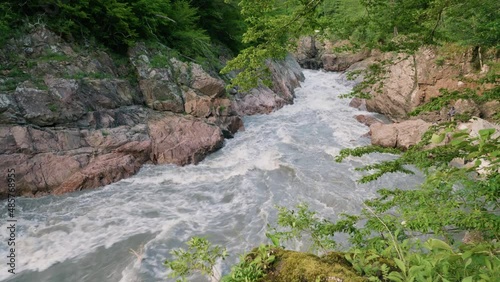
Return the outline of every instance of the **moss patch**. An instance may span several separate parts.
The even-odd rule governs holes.
[[[264,282],[313,282],[319,281],[323,282],[334,281],[369,281],[365,278],[361,277],[355,273],[344,258],[342,254],[338,253],[331,253],[321,258],[312,254],[285,250],[276,249],[276,255],[277,259],[272,270],[261,280]]]

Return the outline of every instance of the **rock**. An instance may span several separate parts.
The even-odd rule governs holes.
[[[421,139],[423,135],[429,128],[432,125],[422,120],[409,120],[396,124],[397,134],[397,144],[396,146],[403,149],[407,149],[411,146],[416,145]]]
[[[370,126],[376,123],[380,123],[384,124],[385,122],[371,115],[355,115],[354,118],[359,122],[366,125],[366,126]]]
[[[84,130],[67,128],[61,129],[38,129],[28,126],[0,127],[0,169],[16,168],[18,194],[28,196],[58,192],[57,193],[73,191],[90,188],[94,188],[111,183],[135,173],[143,163],[149,161],[150,149],[150,141],[146,131],[146,127],[141,128],[137,124],[135,127],[125,126],[103,130]],[[0,189],[0,198],[4,198],[7,193],[6,189]],[[7,187],[3,177],[0,181],[1,187]]]
[[[210,97],[206,96],[200,96],[196,94],[192,88],[184,92],[185,106],[185,112],[196,117],[209,117],[212,113],[213,109],[212,104]]]
[[[266,114],[271,112],[282,107],[287,104],[286,100],[281,97],[275,93],[270,89],[266,87],[253,88],[249,93],[240,93],[236,95],[235,99],[232,103],[232,107],[238,115],[243,116],[243,115]]]
[[[494,116],[499,114],[500,112],[500,101],[494,100],[496,101],[489,101],[479,106],[480,112],[481,117],[485,119],[492,119]]]
[[[142,143],[135,143],[127,145],[127,149],[136,148],[133,150],[144,149],[139,155],[142,157],[138,157],[125,153],[112,153],[101,155],[92,160],[85,168],[77,171],[71,175],[62,178],[64,181],[50,193],[57,194],[61,194],[80,190],[100,187],[134,175],[148,158],[147,153],[150,146],[149,142],[146,141]]]
[[[389,125],[385,125],[380,123],[375,123],[370,126],[371,141],[372,145],[376,145],[384,147],[394,148],[397,144],[397,130],[394,126],[394,124]]]
[[[360,83],[364,80],[365,76],[365,72],[369,67],[372,64],[376,63],[381,55],[377,53],[372,51],[372,52],[371,56],[363,60],[354,63],[348,68],[340,75],[340,78],[343,82],[354,86]],[[357,74],[352,77],[348,77],[348,75],[353,72],[357,72]]]
[[[36,125],[43,126],[54,125],[59,118],[60,114],[60,103],[58,98],[53,96],[47,91],[36,89],[24,84],[17,87],[14,95],[15,101],[19,109],[20,115],[27,121]]]
[[[350,52],[346,51],[338,52],[333,52],[336,48],[351,47],[353,46],[346,40],[333,42],[331,41],[318,39],[313,36],[307,36],[299,39],[296,50],[294,54],[300,66],[307,69],[317,69],[322,68],[327,71],[344,71],[355,63],[365,59],[370,55],[370,50],[363,50],[356,52]]]
[[[480,111],[477,105],[474,101],[470,100],[458,99],[454,104],[454,106],[456,114],[467,114],[471,116],[478,116],[480,115]]]
[[[212,117],[208,118],[208,122],[212,123],[218,126],[222,131],[224,138],[233,138],[235,133],[241,130],[244,130],[244,125],[242,119],[238,116],[221,116],[219,117]]]
[[[168,111],[176,113],[180,113],[184,112],[184,104],[182,98],[182,92],[178,86],[174,83],[165,80],[149,79],[144,79],[139,82],[140,87],[141,91],[144,95],[147,106],[155,110],[162,111]]]
[[[162,117],[150,120],[148,125],[152,143],[151,159],[157,164],[171,163],[181,165],[192,164],[196,164],[202,160],[206,155],[222,147],[224,138],[221,131],[218,127],[210,125],[194,118],[181,117],[172,115],[166,115]]]
[[[431,124],[421,120],[410,120],[399,123],[389,124],[374,123],[370,127],[371,137],[372,137],[371,141],[372,145],[376,145],[384,147],[407,149],[419,142],[423,134],[427,131]]]
[[[15,96],[15,95],[4,94],[0,94],[0,124],[6,124],[25,123],[25,120],[21,117],[19,113],[19,109],[16,103]]]
[[[369,56],[370,52],[367,50],[363,50],[355,53],[347,53],[347,52],[336,54],[325,54],[321,57],[323,69],[327,71],[344,71],[348,69],[352,65],[357,62],[361,61],[365,59]]]
[[[191,88],[199,91],[199,92],[212,98],[218,97],[222,97],[225,93],[224,82],[220,79],[215,78],[211,76],[204,71],[200,65],[192,63],[191,74],[191,81],[192,79]]]
[[[457,128],[459,130],[467,130],[471,137],[477,137],[479,136],[479,132],[480,130],[492,128],[495,129],[495,134],[491,137],[495,138],[499,136],[500,136],[500,125],[491,123],[486,120],[478,118],[474,118],[469,121],[470,122],[465,123],[461,123]]]
[[[466,244],[472,244],[476,245],[485,241],[484,238],[484,237],[481,231],[473,230],[470,230],[466,231],[463,237],[462,242]]]
[[[304,77],[300,67],[290,54],[282,61],[273,61],[267,62],[272,74],[273,82],[272,89],[262,85],[253,89],[246,93],[238,92],[232,101],[231,107],[234,112],[241,116],[246,115],[263,114],[267,114],[284,106],[285,105],[293,103],[294,93],[294,89],[300,86],[300,82],[304,80]]]
[[[371,98],[366,101],[367,110],[377,112],[386,115],[391,118],[397,120],[408,117],[406,116],[412,109],[413,100],[417,85],[415,74],[415,66],[413,57],[405,54],[398,54],[391,60],[395,60],[398,58],[403,58],[387,67],[387,71],[386,78],[380,82],[375,84],[371,93]],[[381,90],[374,90],[379,88],[381,83],[382,87]]]
[[[467,88],[477,89],[481,86],[478,94],[487,89],[491,89],[495,85],[486,83],[479,85],[475,80],[477,74],[473,73],[471,65],[471,54],[467,53],[447,59],[443,65],[435,62],[440,57],[437,49],[430,46],[423,46],[414,55],[406,54],[386,54],[376,57],[374,61],[387,61],[394,62],[389,66],[385,66],[386,70],[380,82],[375,84],[368,92],[373,97],[367,101],[367,110],[376,112],[386,115],[394,121],[400,121],[408,118],[408,114],[417,107],[428,102],[433,98],[441,96],[441,89],[446,89],[450,92]],[[431,122],[443,121],[448,117],[441,111],[420,114],[418,118]],[[478,107],[469,101],[460,101],[457,106],[462,108],[461,112],[469,112],[479,117]],[[463,76],[474,79],[462,80],[458,79]]]
[[[299,65],[295,59],[289,54],[283,60],[275,61],[275,60],[268,62],[268,66],[271,72],[273,85],[271,90],[274,92],[285,100],[289,104],[293,103],[294,93],[294,89],[300,86],[300,82],[305,80],[305,78]]]
[[[362,110],[366,110],[366,103],[365,99],[363,99],[355,97],[350,101],[349,106],[354,108]]]

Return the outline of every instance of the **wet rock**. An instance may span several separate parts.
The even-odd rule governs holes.
[[[222,116],[218,117],[209,117],[208,122],[212,123],[218,126],[222,131],[224,138],[233,138],[235,133],[239,131],[244,130],[244,125],[242,119],[238,116]]]
[[[350,101],[349,106],[354,108],[362,110],[366,110],[366,103],[365,99],[363,99],[355,97]]]
[[[245,115],[266,114],[278,109],[285,105],[293,103],[294,95],[294,89],[300,86],[300,82],[304,80],[304,77],[300,67],[291,55],[288,55],[284,61],[273,61],[267,62],[272,74],[273,82],[272,89],[265,86],[260,86],[251,90],[246,93],[237,93],[232,101],[232,109],[237,114],[241,116]]]
[[[233,99],[232,107],[238,115],[242,116],[244,115],[265,114],[270,113],[276,109],[280,108],[287,104],[287,101],[272,91],[271,89],[263,87],[253,89],[248,93],[241,93],[236,96],[234,101]]]
[[[371,115],[355,115],[354,118],[359,122],[367,126],[370,126],[376,123],[380,123],[385,124],[386,122]]]

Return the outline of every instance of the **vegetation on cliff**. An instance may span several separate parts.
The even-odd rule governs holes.
[[[125,53],[130,45],[138,41],[150,41],[159,42],[179,51],[183,55],[194,59],[214,56],[216,49],[213,45],[223,43],[237,53],[241,46],[240,39],[244,26],[237,5],[223,0],[206,1],[168,0],[78,0],[74,1],[46,0],[23,1],[7,0],[0,4],[0,45],[4,45],[7,40],[18,32],[35,25],[45,25],[51,30],[67,39],[86,44],[103,45],[121,53]]]

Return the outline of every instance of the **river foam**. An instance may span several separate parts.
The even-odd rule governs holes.
[[[369,144],[363,136],[369,129],[355,120],[352,116],[361,112],[348,106],[348,101],[337,96],[351,91],[338,74],[315,71],[305,71],[306,79],[293,104],[271,114],[245,117],[245,131],[237,133],[234,139],[226,140],[224,148],[212,154],[199,164],[179,167],[173,165],[145,166],[135,176],[99,189],[60,196],[51,196],[35,199],[18,199],[19,213],[18,253],[19,257],[16,268],[20,273],[13,277],[5,271],[0,273],[0,281],[64,281],[123,281],[166,281],[167,273],[163,263],[171,249],[182,246],[192,236],[206,236],[210,241],[227,246],[231,255],[226,262],[235,263],[239,254],[265,241],[266,226],[276,221],[276,205],[293,207],[302,202],[306,202],[321,214],[333,219],[341,212],[357,212],[363,199],[374,196],[377,187],[405,186],[410,188],[418,182],[419,178],[384,177],[374,183],[360,184],[355,181],[362,175],[353,169],[357,166],[389,157],[378,154],[335,164],[334,157],[343,148]],[[5,215],[1,214],[0,229],[6,230]],[[0,248],[0,257],[6,257],[7,249],[4,244]],[[228,272],[228,265],[221,265],[221,272]],[[140,252],[140,259],[129,250]]]

